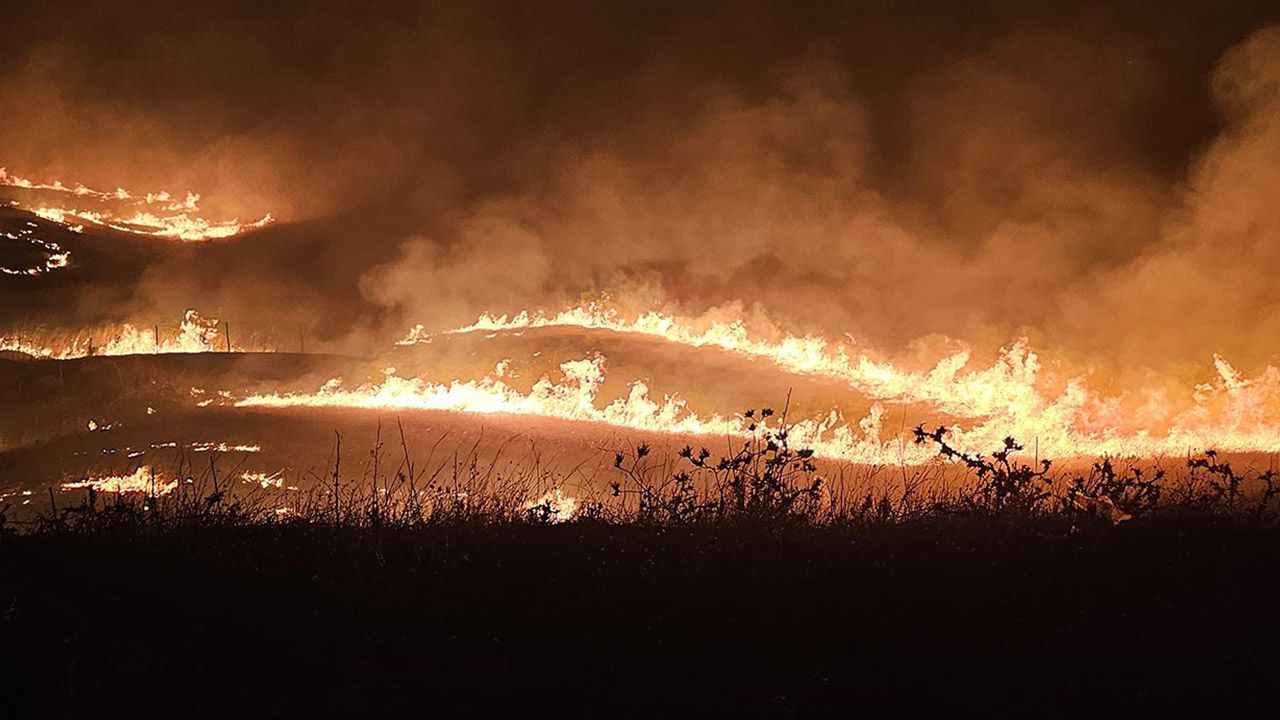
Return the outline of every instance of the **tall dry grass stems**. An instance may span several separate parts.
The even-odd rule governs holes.
[[[1073,523],[1119,524],[1154,515],[1191,512],[1273,519],[1280,501],[1280,472],[1237,470],[1212,451],[1187,459],[1183,473],[1103,457],[1082,472],[1055,472],[1051,459],[1027,461],[1025,449],[1012,437],[988,455],[961,453],[948,443],[946,429],[915,428],[915,442],[938,447],[939,462],[916,467],[852,466],[820,464],[809,449],[791,447],[787,424],[770,427],[771,409],[747,411],[752,435],[722,455],[693,445],[659,458],[648,444],[635,444],[613,454],[612,479],[588,478],[571,485],[572,476],[545,467],[535,451],[517,467],[499,469],[497,456],[481,457],[479,440],[465,452],[438,453],[443,435],[419,458],[411,449],[400,426],[389,444],[380,425],[365,468],[357,477],[337,435],[331,469],[324,477],[311,473],[297,485],[250,484],[241,479],[241,466],[222,469],[214,456],[180,455],[173,477],[181,478],[171,490],[154,477],[146,492],[118,493],[89,490],[69,502],[50,489],[48,510],[28,521],[7,520],[8,507],[0,508],[0,533],[86,531],[120,526],[147,527],[290,524],[366,528],[442,525],[546,524],[568,522],[662,526],[695,523],[803,524],[821,526],[881,524],[960,515],[1010,519],[1067,518]]]

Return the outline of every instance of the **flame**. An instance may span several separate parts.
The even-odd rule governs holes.
[[[860,461],[909,462],[922,457],[900,443],[881,442],[881,421],[887,404],[923,405],[928,413],[962,419],[950,429],[957,447],[972,453],[999,446],[1007,434],[1036,444],[1044,454],[1058,456],[1160,456],[1212,448],[1238,452],[1280,452],[1280,370],[1269,366],[1254,378],[1246,378],[1221,356],[1214,356],[1214,378],[1193,388],[1186,397],[1170,398],[1165,388],[1134,388],[1119,396],[1106,396],[1090,388],[1084,375],[1069,378],[1054,391],[1045,387],[1040,358],[1025,338],[1006,345],[991,366],[973,368],[968,348],[941,358],[928,371],[908,371],[846,345],[819,337],[784,335],[772,341],[751,336],[744,322],[698,322],[650,311],[629,319],[599,302],[593,301],[553,314],[522,312],[513,316],[483,315],[474,323],[443,334],[518,331],[534,328],[565,327],[640,335],[694,348],[714,347],[752,359],[764,360],[789,373],[839,380],[875,402],[868,416],[851,425],[836,414],[801,423],[796,441],[806,443],[824,456]],[[399,344],[430,342],[431,335],[419,324]],[[704,429],[733,433],[720,418]],[[703,422],[687,419],[673,432],[682,432]],[[664,423],[657,420],[643,424],[645,430]]]
[[[258,485],[261,489],[274,488],[278,489],[283,487],[283,470],[270,474],[262,472],[245,472],[241,474],[241,480],[246,483]]]
[[[999,415],[952,427],[951,443],[967,452],[981,452],[1000,445],[1006,435],[1035,440],[1042,454],[1060,457],[1100,455],[1127,456],[1161,456],[1208,448],[1244,452],[1272,452],[1280,450],[1280,370],[1270,367],[1258,378],[1244,379],[1222,360],[1218,380],[1198,386],[1190,409],[1161,418],[1169,428],[1160,435],[1145,427],[1128,433],[1105,423],[1094,427],[1086,419],[1107,401],[1094,397],[1080,382],[1073,382],[1055,399],[1040,399],[1028,409],[1015,404]],[[497,372],[478,381],[439,383],[387,373],[383,381],[348,390],[335,378],[315,393],[254,395],[235,401],[237,407],[336,407],[449,411],[462,413],[523,415],[596,423],[642,431],[685,435],[750,436],[752,420],[739,416],[697,415],[676,395],[653,399],[644,381],[632,381],[628,395],[601,406],[596,402],[604,377],[604,359],[598,356],[561,364],[563,378],[559,383],[542,376],[526,394],[505,384]],[[789,438],[793,447],[808,447],[821,457],[865,464],[918,464],[933,456],[931,448],[907,445],[900,436],[882,440],[885,406],[877,402],[866,416],[851,424],[836,410],[824,416],[791,421]]]
[[[536,382],[528,393],[522,393],[504,383],[497,374],[475,381],[453,381],[444,385],[419,378],[404,378],[388,371],[382,383],[368,384],[352,390],[344,389],[339,379],[332,379],[314,394],[275,394],[250,396],[234,402],[237,407],[359,407],[437,410],[479,414],[515,414],[594,422],[639,429],[693,433],[720,433],[736,431],[738,422],[718,417],[699,419],[686,412],[683,401],[669,396],[660,403],[650,399],[644,382],[634,382],[627,397],[598,408],[595,401],[604,379],[604,359],[598,356],[563,363],[560,367],[565,379],[558,384],[545,376]]]
[[[573,517],[578,509],[578,500],[571,496],[564,494],[560,488],[553,488],[534,500],[527,501],[521,505],[520,509],[527,512],[531,511],[535,513],[545,512],[548,520],[553,523],[565,522]]]
[[[65,490],[90,488],[98,492],[118,494],[150,494],[154,490],[155,495],[165,495],[177,489],[178,481],[164,478],[153,472],[150,466],[139,466],[133,473],[126,475],[109,475],[90,478],[80,481],[62,483],[61,488]]]
[[[111,191],[97,191],[80,184],[69,186],[60,181],[41,183],[11,174],[0,167],[0,186],[41,192],[79,203],[86,200],[128,208],[120,214],[104,208],[95,210],[76,204],[52,204],[45,200],[34,200],[30,203],[17,203],[18,207],[79,232],[86,223],[127,233],[193,242],[229,238],[273,223],[274,219],[270,213],[255,221],[242,223],[237,219],[226,221],[213,221],[200,216],[200,194],[188,192],[184,199],[176,199],[167,192],[136,194],[122,188]]]
[[[253,395],[234,402],[235,407],[295,408],[300,407],[334,407],[446,411],[473,414],[501,414],[535,416],[563,420],[597,423],[627,429],[680,435],[749,437],[751,421],[741,416],[701,415],[689,410],[684,400],[668,395],[659,400],[651,397],[647,385],[640,379],[631,383],[628,394],[601,407],[596,401],[605,378],[603,356],[563,362],[560,367],[564,378],[558,383],[545,376],[536,381],[527,394],[508,386],[496,372],[478,381],[436,383],[420,378],[403,378],[389,371],[383,381],[348,390],[335,378],[315,393]],[[842,423],[838,413],[796,422],[789,431],[793,446],[811,448],[821,456],[861,463],[922,462],[932,454],[925,448],[905,448],[898,442],[880,442],[877,432],[882,408],[873,408],[872,416],[861,424],[858,434]]]
[[[256,445],[240,444],[230,445],[224,442],[197,442],[190,445],[192,451],[197,453],[204,452],[228,453],[232,452],[257,453],[261,452],[261,445]]]
[[[525,312],[512,316],[483,314],[475,323],[448,331],[446,335],[559,327],[568,327],[640,335],[694,348],[712,347],[750,358],[765,360],[790,373],[840,380],[871,399],[910,403],[929,403],[945,414],[969,417],[1030,410],[1040,401],[1034,386],[1040,362],[1024,338],[1002,349],[999,360],[986,370],[959,374],[970,362],[970,351],[966,349],[940,360],[929,373],[908,372],[839,343],[812,336],[785,335],[774,342],[752,338],[744,322],[712,322],[705,330],[696,330],[695,323],[653,310],[628,321],[617,311],[594,300],[553,315]],[[431,335],[418,324],[397,344],[406,345],[429,342]]]
[[[25,268],[13,268],[0,266],[0,273],[11,275],[19,275],[36,276],[68,267],[70,263],[70,252],[66,251],[56,242],[43,240],[32,235],[35,223],[27,223],[27,227],[22,228],[16,233],[6,231],[0,234],[9,240],[25,242],[35,247],[45,256],[42,262]]]
[[[196,310],[189,309],[185,312],[176,335],[157,337],[157,329],[126,324],[118,326],[104,342],[94,343],[93,338],[80,336],[58,342],[22,335],[0,335],[0,351],[19,352],[36,358],[57,359],[71,359],[91,356],[113,356],[143,354],[197,353],[227,350],[226,345],[218,328],[219,320],[203,318]]]

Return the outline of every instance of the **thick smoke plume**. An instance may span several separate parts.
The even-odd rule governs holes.
[[[1118,11],[1105,2],[1067,9],[998,2],[938,8],[928,4],[686,4],[501,3],[486,7],[406,2],[323,10],[308,3],[7,3],[8,46],[0,64],[0,162],[26,174],[89,184],[200,190],[212,210],[248,218],[270,210],[286,223],[232,243],[177,253],[130,282],[122,312],[174,313],[191,304],[239,317],[270,316],[305,324],[337,343],[383,342],[416,322],[449,327],[482,312],[553,306],[607,290],[624,303],[767,317],[787,330],[843,335],[893,349],[939,334],[992,345],[1022,334],[1074,357],[1116,366],[1202,366],[1218,351],[1245,368],[1272,359],[1280,297],[1271,272],[1280,256],[1280,30],[1266,5],[1193,9],[1171,19],[1157,2]]]

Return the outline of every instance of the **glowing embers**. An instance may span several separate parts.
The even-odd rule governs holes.
[[[146,455],[148,450],[155,451],[171,449],[179,451],[179,454],[194,453],[233,454],[231,453],[250,454],[260,453],[262,448],[257,444],[219,442],[221,441],[199,441],[180,444],[173,441],[158,443],[151,443],[145,448],[135,448],[131,446],[124,446],[123,451],[130,460]],[[101,449],[101,455],[115,455],[121,452],[118,448],[108,447]]]
[[[206,452],[229,453],[233,452],[242,453],[257,453],[261,451],[261,445],[239,444],[230,444],[223,442],[197,442],[189,446],[192,452],[199,453]]]
[[[36,358],[71,359],[92,356],[113,356],[143,354],[197,353],[237,350],[227,340],[217,319],[202,317],[197,311],[188,309],[175,332],[162,333],[161,328],[154,326],[149,327],[126,324],[97,333],[42,337],[39,333],[0,335],[0,351],[19,352]]]
[[[0,253],[0,274],[22,276],[37,276],[65,268],[70,265],[70,252],[65,250],[56,242],[44,240],[34,235],[34,231],[38,228],[36,224],[28,222],[15,233],[7,231],[0,234],[7,242],[6,252]],[[17,256],[10,260],[9,255]]]
[[[136,195],[122,188],[109,192],[94,190],[79,184],[68,186],[60,181],[41,183],[7,173],[4,168],[0,168],[0,187],[22,189],[27,197],[15,202],[15,206],[78,231],[88,224],[134,234],[187,241],[201,241],[231,237],[271,224],[274,220],[270,213],[255,221],[242,223],[237,219],[216,222],[200,215],[199,194],[188,192],[184,199],[178,199],[165,192]]]
[[[244,472],[240,475],[242,482],[259,486],[262,489],[274,488],[279,489],[283,487],[284,481],[283,477],[284,471],[280,470],[274,473],[256,472]]]

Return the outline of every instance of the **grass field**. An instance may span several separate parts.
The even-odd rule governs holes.
[[[407,491],[376,492],[335,472],[336,492],[320,489],[285,514],[263,496],[199,485],[165,495],[95,496],[7,532],[0,542],[0,624],[3,628],[10,716],[356,716],[473,717],[497,713],[583,717],[801,716],[966,708],[1019,716],[1088,709],[1112,712],[1235,706],[1269,698],[1280,626],[1275,619],[1280,532],[1272,513],[1269,475],[1241,474],[1211,456],[1198,458],[1175,479],[1096,469],[1076,483],[1001,455],[953,458],[973,479],[963,492],[904,503],[902,498],[834,504],[818,470],[774,433],[764,433],[734,458],[711,457],[691,448],[673,477],[645,472],[646,448],[620,453],[618,488],[563,515],[553,502],[529,503],[511,482],[479,481],[453,469],[416,505]],[[945,437],[921,430],[921,439],[945,449]],[[383,483],[408,482],[393,465]]]

